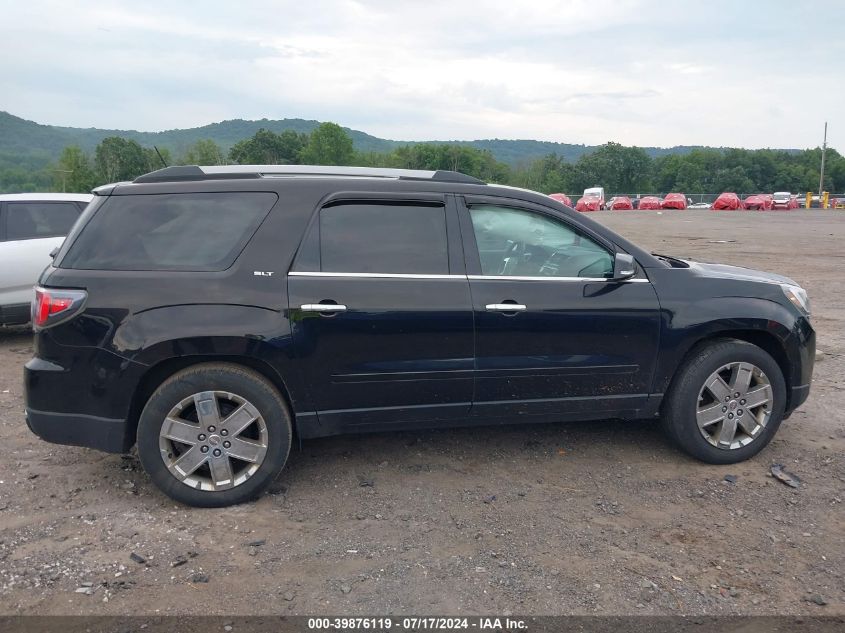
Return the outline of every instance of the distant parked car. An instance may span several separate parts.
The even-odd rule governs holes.
[[[677,209],[682,210],[687,208],[687,199],[683,193],[670,193],[665,196],[662,206],[665,209]]]
[[[791,206],[793,199],[792,194],[787,191],[776,191],[772,196],[772,209],[793,209],[797,208],[797,204],[795,207]]]
[[[693,203],[688,205],[688,209],[710,209],[712,204],[704,202],[700,202],[698,203]]]
[[[845,209],[845,197],[837,197],[839,198],[834,198],[830,200],[830,208],[835,209]]]
[[[736,193],[726,192],[719,195],[713,203],[711,208],[715,211],[726,210],[741,210],[745,208],[742,201]]]
[[[598,211],[602,209],[604,204],[603,199],[596,196],[590,196],[584,195],[577,202],[575,208],[577,211],[582,212]]]
[[[660,210],[662,207],[662,201],[659,197],[653,196],[645,196],[640,199],[639,206],[638,208],[641,210]]]
[[[612,199],[609,206],[610,210],[631,210],[634,208],[632,202],[630,198],[626,196],[617,196]]]
[[[744,202],[744,207],[749,210],[756,210],[767,211],[773,208],[773,194],[756,194],[747,197]]]
[[[603,187],[593,187],[585,189],[582,197],[586,198],[589,197],[594,197],[599,199],[599,208],[603,210],[603,209],[607,208],[606,204],[605,191]]]
[[[767,202],[764,196],[760,194],[754,194],[754,195],[747,196],[743,202],[744,208],[748,210],[767,210]]]
[[[549,197],[562,203],[567,206],[572,207],[573,205],[571,199],[566,195],[562,193],[553,193],[548,195]]]
[[[24,324],[30,321],[30,304],[34,295],[33,290],[39,275],[51,262],[50,253],[61,245],[67,234],[93,196],[86,194],[41,194],[0,194],[0,325]]]

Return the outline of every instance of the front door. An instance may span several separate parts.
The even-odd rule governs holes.
[[[631,414],[646,403],[656,359],[659,330],[659,307],[656,293],[642,271],[627,281],[610,281],[616,247],[557,211],[528,203],[484,197],[467,199],[460,211],[476,325],[476,382],[472,415],[486,417],[574,414],[593,416]]]
[[[468,415],[472,397],[473,371],[473,324],[472,305],[461,250],[456,207],[450,196],[422,194],[413,196],[337,200],[322,207],[313,221],[288,278],[289,303],[295,343],[302,359],[310,397],[322,432],[395,426],[404,422],[447,421]]]

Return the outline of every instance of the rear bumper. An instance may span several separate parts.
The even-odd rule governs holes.
[[[75,414],[68,414],[39,411],[26,408],[26,424],[32,432],[45,441],[58,444],[81,446],[112,453],[123,453],[128,451],[132,444],[127,445],[126,420],[104,418]]]
[[[114,372],[109,370],[108,363],[95,363],[93,368],[87,363],[70,363],[70,369],[38,357],[33,357],[24,366],[24,380],[27,424],[31,431],[48,442],[86,447],[113,453],[127,452],[135,442],[126,419],[132,390],[114,378]],[[104,353],[104,359],[112,361],[117,358]]]
[[[19,304],[0,306],[0,325],[22,325],[30,322],[31,316],[31,307],[29,303],[24,304]]]

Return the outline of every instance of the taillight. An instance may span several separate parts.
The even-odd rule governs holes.
[[[32,308],[32,322],[35,329],[52,326],[71,317],[81,309],[87,297],[86,291],[73,289],[59,289],[35,287],[35,298]]]

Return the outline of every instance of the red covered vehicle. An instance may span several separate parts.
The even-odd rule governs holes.
[[[586,212],[597,211],[601,209],[602,201],[598,196],[583,196],[576,202],[575,209],[580,212]]]
[[[553,193],[548,195],[549,197],[560,202],[565,205],[571,207],[573,206],[570,198],[566,195],[562,193]]]
[[[680,193],[669,193],[664,198],[662,206],[663,209],[676,209],[683,210],[687,208],[687,200],[684,194]]]
[[[646,196],[641,198],[639,204],[638,208],[641,210],[660,210],[662,207],[662,202],[660,198],[655,196]]]
[[[710,208],[715,211],[726,210],[741,210],[745,208],[742,201],[736,193],[726,192],[719,195]]]
[[[772,209],[773,201],[773,196],[770,194],[754,194],[756,195],[751,195],[746,198],[743,203],[745,209],[752,210],[766,211]]]
[[[610,210],[633,210],[633,204],[630,198],[626,196],[617,196],[612,199],[610,205]]]

